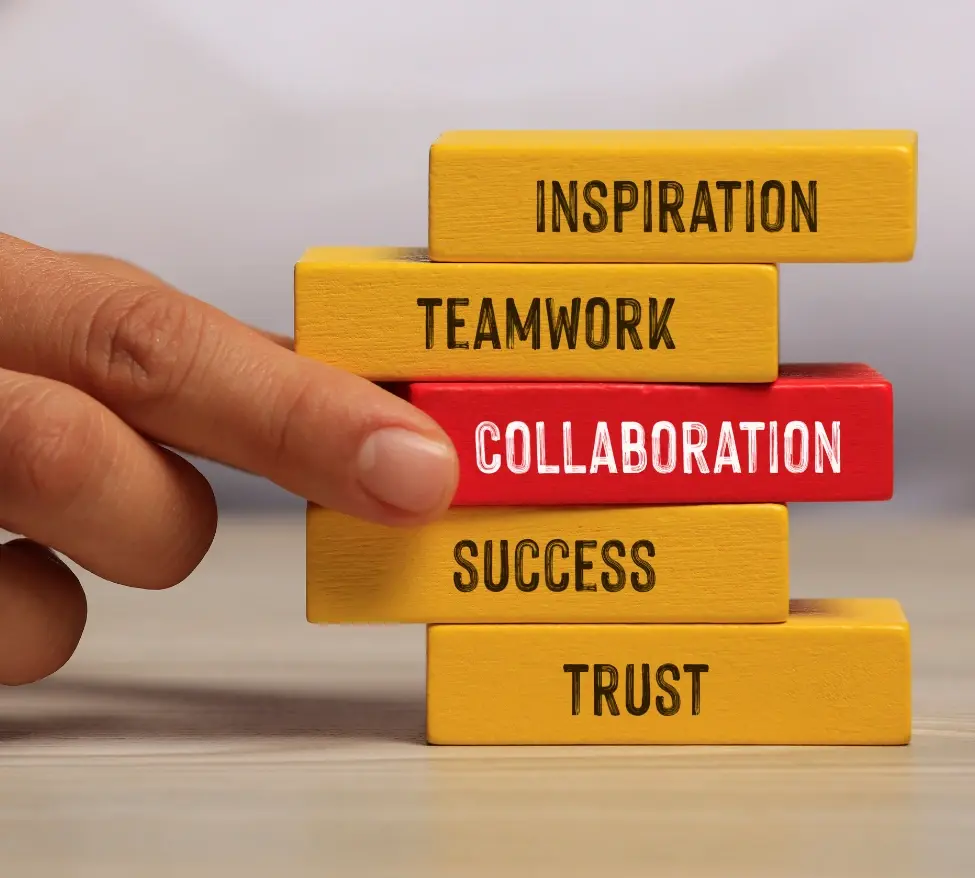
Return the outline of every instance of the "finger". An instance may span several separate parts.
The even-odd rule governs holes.
[[[272,479],[283,487],[315,502],[358,516],[392,524],[415,524],[439,516],[449,504],[457,484],[458,466],[455,449],[436,423],[403,400],[364,380],[290,352],[215,309],[179,293],[94,274],[49,252],[9,238],[0,242],[0,291],[7,320],[0,319],[0,365],[72,384],[100,400],[140,431],[170,446]]]
[[[129,262],[112,257],[96,254],[61,252],[63,256],[76,262],[82,266],[92,271],[120,278],[148,284],[158,284],[172,289],[173,287],[154,274]],[[277,344],[293,351],[295,341],[291,337],[259,329],[255,327],[255,331]]]
[[[182,581],[199,563],[212,541],[216,525],[216,506],[210,487],[200,473],[178,455],[148,442],[95,400],[76,389],[47,379],[0,370],[0,527],[54,547],[90,571],[106,579],[137,587],[164,588]]]
[[[75,651],[83,631],[87,615],[87,603],[81,584],[69,568],[47,549],[27,540],[19,539],[0,545],[0,684],[9,686],[30,683],[50,675],[63,666]]]

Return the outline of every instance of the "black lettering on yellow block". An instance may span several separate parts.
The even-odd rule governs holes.
[[[545,543],[544,548],[533,539],[484,541],[482,549],[476,540],[466,539],[456,542],[452,555],[459,569],[453,573],[453,586],[462,593],[472,593],[482,580],[488,592],[502,592],[510,584],[524,592],[533,592],[540,584],[539,564],[530,565],[534,570],[529,578],[525,578],[526,552],[533,561],[544,554],[544,586],[552,592],[562,592],[569,588],[578,592],[595,592],[600,589],[610,593],[620,592],[628,585],[637,593],[648,593],[656,585],[656,573],[649,559],[655,556],[656,550],[652,541],[640,538],[628,546],[621,540],[612,539],[602,543],[598,540],[576,539],[570,544],[559,537]],[[589,572],[594,570],[597,556],[607,569],[600,571],[598,580],[589,578]],[[572,562],[563,566],[560,562],[570,558]]]
[[[501,593],[510,585],[528,594],[538,588],[541,578],[538,566],[526,577],[526,554],[533,560],[539,559],[543,549],[533,539],[485,541],[482,549],[476,540],[467,539],[456,542],[453,552],[454,561],[460,569],[453,573],[453,586],[461,593],[472,593],[481,583],[488,592]],[[586,553],[599,547],[599,542],[594,540],[575,540],[571,549],[566,540],[554,539],[546,543],[544,549],[544,586],[553,592],[562,592],[571,586],[576,591],[597,591],[597,584],[586,580],[587,572],[593,569],[594,563]],[[653,589],[656,577],[652,565],[642,556],[653,557],[655,549],[649,540],[637,540],[631,548],[629,561],[642,573],[634,571],[630,575],[633,591],[644,593]],[[626,584],[624,567],[616,560],[608,557],[608,549],[617,547],[621,555],[627,551],[622,542],[614,540],[602,546],[602,560],[615,572],[612,581],[607,573],[602,573],[602,586],[606,592],[619,592]],[[572,555],[575,563],[557,571],[557,558],[566,559]]]
[[[572,675],[571,692],[571,711],[573,716],[578,715],[581,710],[581,674],[589,672],[589,664],[564,664],[563,670]]]
[[[742,222],[748,231],[754,231],[757,222],[765,232],[817,233],[819,229],[818,201],[818,180],[767,180],[759,183],[759,212],[756,218],[755,201],[756,180],[701,180],[688,186],[677,180],[639,181],[614,181],[612,201],[613,232],[624,232],[624,216],[642,207],[644,233],[708,233],[731,232]],[[597,213],[597,221],[587,211],[580,229],[595,235],[608,230],[609,209],[601,201],[608,196],[607,187],[600,181],[576,181],[539,180],[536,184],[538,217],[537,232],[580,232],[576,194],[581,186],[587,204]],[[553,214],[550,225],[543,218],[548,188],[552,191]],[[744,187],[747,196],[739,202],[733,195]],[[689,212],[687,202],[690,197],[687,191],[693,192],[693,203]],[[721,195],[715,207],[712,187]],[[658,217],[656,230],[653,221],[654,212]]]
[[[666,349],[673,350],[677,347],[668,325],[677,301],[675,297],[647,299],[645,304],[638,299],[626,297],[616,298],[613,308],[605,297],[596,297],[586,300],[577,297],[562,303],[553,298],[542,299],[535,297],[522,314],[513,298],[507,298],[500,307],[504,326],[504,347],[512,349],[530,341],[531,348],[537,350],[542,348],[542,323],[546,326],[545,340],[550,350],[576,349],[580,341],[580,327],[584,344],[594,351],[609,347],[612,338],[617,350],[626,350],[628,344],[635,350],[648,349],[656,351],[662,342]],[[418,322],[422,328],[425,349],[430,350],[442,345],[451,350],[478,350],[485,348],[502,349],[498,323],[499,319],[493,298],[484,298],[477,305],[476,327],[471,338],[466,338],[462,332],[468,324],[466,317],[472,302],[466,298],[450,298],[446,299],[445,334],[437,333],[439,310],[445,303],[442,299],[418,298],[415,305],[423,311]]]
[[[664,663],[654,670],[650,663],[627,663],[623,672],[625,679],[625,709],[631,716],[644,716],[654,703],[658,714],[667,717],[676,715],[681,708],[681,695],[676,683],[680,680],[681,670],[675,663]],[[593,663],[593,715],[602,717],[604,705],[609,714],[619,717],[620,711],[615,698],[621,671],[611,663]],[[683,670],[693,676],[686,680],[690,706],[685,706],[694,716],[701,713],[701,675],[709,671],[708,664],[683,664]],[[581,674],[588,671],[589,664],[563,664],[563,671],[571,675],[570,703],[572,717],[582,714]],[[639,699],[636,694],[636,682],[638,673],[641,682]],[[654,697],[651,679],[653,673],[658,694]]]
[[[593,665],[594,695],[593,711],[596,716],[602,715],[604,702],[609,713],[614,716],[618,716],[620,712],[615,699],[615,693],[619,680],[618,671],[612,664],[600,664]]]
[[[587,183],[584,188],[584,199],[593,212],[586,212],[583,216],[583,221],[586,232],[597,233],[606,229],[608,222],[608,212],[600,199],[606,199],[608,192],[606,184],[598,180],[594,180]],[[540,181],[543,186],[545,181]]]

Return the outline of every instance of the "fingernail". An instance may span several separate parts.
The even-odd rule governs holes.
[[[357,462],[360,483],[367,492],[380,501],[403,511],[416,514],[429,512],[443,503],[444,496],[452,487],[455,477],[455,452],[450,446],[402,428],[391,427],[379,430],[370,435],[361,446]]]

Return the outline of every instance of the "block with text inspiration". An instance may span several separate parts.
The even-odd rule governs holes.
[[[406,388],[406,398],[437,421],[454,443],[460,457],[461,473],[455,506],[869,501],[888,500],[893,493],[893,396],[891,384],[878,372],[863,364],[782,365],[777,381],[760,385],[627,384],[617,383],[416,383]]]
[[[525,622],[784,622],[788,611],[788,514],[785,506],[768,504],[548,509],[450,509],[442,520],[415,529],[394,528],[361,521],[312,505],[307,512],[307,618],[314,623]]]
[[[429,247],[432,260],[451,262],[589,262],[688,263],[891,262],[911,260],[915,248],[917,135],[910,131],[463,131],[446,133],[431,146],[429,164]]]
[[[778,368],[778,268],[772,265],[535,265],[431,263],[424,251],[401,248],[325,248],[310,249],[294,268],[296,352],[376,381],[447,380],[555,380],[761,383],[775,379]]]
[[[890,599],[793,600],[788,620],[780,625],[431,625],[427,632],[427,735],[429,743],[497,745],[642,744],[897,745],[909,743],[911,732],[910,629],[898,603]]]

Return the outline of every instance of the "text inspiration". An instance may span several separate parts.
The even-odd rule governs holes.
[[[749,234],[759,228],[767,232],[818,232],[817,181],[743,180],[702,180],[687,184],[675,180],[643,181],[622,180],[556,181],[537,180],[535,193],[537,232],[623,232],[626,215],[635,214],[630,223],[645,232],[674,233],[721,232],[730,233],[742,225]],[[589,210],[580,211],[580,196]]]

